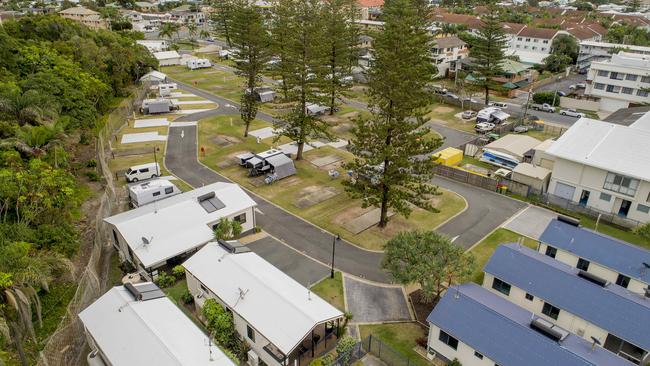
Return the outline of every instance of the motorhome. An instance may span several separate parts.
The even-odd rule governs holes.
[[[193,70],[205,68],[208,68],[212,66],[210,60],[206,59],[197,58],[195,59],[191,59],[187,61],[187,65],[188,69]]]
[[[484,122],[488,122],[498,124],[505,122],[510,115],[504,112],[498,107],[488,107],[483,109],[478,112],[476,122],[479,123]]]
[[[160,167],[158,163],[152,162],[154,163],[149,163],[130,167],[125,173],[125,177],[128,182],[137,182],[143,180],[154,178],[160,176]]]
[[[162,84],[158,84],[159,93],[161,97],[169,97],[173,91],[177,90],[178,88],[177,84],[175,83],[160,83]]]
[[[180,189],[168,180],[162,179],[157,179],[130,185],[128,189],[130,202],[133,207],[138,207],[173,196],[177,194],[181,193]]]

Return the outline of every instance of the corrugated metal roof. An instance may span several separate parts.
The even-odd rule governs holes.
[[[623,365],[628,366],[632,364],[602,348],[591,349],[591,343],[573,334],[569,334],[565,339],[558,343],[530,328],[530,322],[534,317],[532,313],[475,284],[465,284],[460,286],[450,288],[432,311],[427,320],[490,359],[501,365],[547,366],[551,365],[574,366],[584,366],[603,365],[614,366]]]
[[[615,271],[650,284],[650,271],[643,266],[643,262],[650,264],[650,251],[646,250],[603,234],[586,229],[573,226],[553,219],[542,234],[539,241],[572,253],[577,256],[602,265]]]
[[[650,333],[647,328],[650,323],[650,300],[616,285],[601,287],[577,276],[578,270],[529,248],[514,244],[506,244],[498,247],[486,265],[484,271],[557,307],[589,322],[621,338],[646,350],[650,350]]]

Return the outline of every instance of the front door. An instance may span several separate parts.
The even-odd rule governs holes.
[[[618,215],[622,217],[627,217],[629,210],[631,206],[632,202],[627,200],[622,200],[621,205],[619,210]]]
[[[583,190],[580,197],[579,204],[583,206],[586,206],[589,199],[590,193],[590,191]]]

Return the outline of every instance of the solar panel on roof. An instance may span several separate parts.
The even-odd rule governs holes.
[[[211,213],[221,209],[225,207],[225,204],[215,197],[214,197],[199,202],[206,212]]]

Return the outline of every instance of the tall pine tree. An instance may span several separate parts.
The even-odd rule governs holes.
[[[344,91],[349,89],[352,84],[341,79],[351,74],[351,68],[353,64],[353,60],[357,60],[357,49],[359,32],[357,26],[353,21],[357,18],[358,10],[356,0],[331,0],[324,3],[322,17],[324,24],[327,60],[327,65],[322,89],[328,96],[328,105],[330,109],[330,115],[333,115],[337,106],[337,102]]]
[[[478,31],[476,36],[472,38],[472,42],[469,55],[472,60],[472,70],[479,85],[485,90],[485,104],[489,104],[489,92],[495,83],[492,79],[502,73],[502,63],[505,58],[505,50],[507,47],[507,38],[500,22],[497,7],[493,4],[488,5],[488,12],[481,18],[483,25]]]
[[[326,62],[324,47],[323,25],[321,17],[323,5],[320,0],[282,0],[289,3],[287,8],[289,15],[286,35],[284,41],[284,58],[281,62],[281,67],[287,72],[284,81],[286,85],[288,101],[292,104],[290,111],[274,121],[278,137],[285,136],[291,139],[297,143],[297,149],[296,160],[301,160],[304,146],[308,139],[332,138],[326,123],[308,111],[308,105],[321,105],[325,102],[320,87],[323,82],[323,69]]]
[[[245,79],[245,91],[241,98],[241,117],[245,124],[244,138],[247,136],[250,124],[256,117],[259,105],[259,101],[255,94],[255,90],[260,84],[262,72],[270,58],[270,39],[264,24],[264,18],[259,9],[246,0],[237,0],[233,14],[232,30],[231,35],[232,43],[236,49],[235,55],[237,74]]]
[[[213,0],[212,5],[214,12],[210,18],[214,22],[213,29],[218,35],[224,38],[229,48],[232,47],[232,41],[231,37],[232,29],[232,23],[234,18],[235,0]]]
[[[371,117],[358,120],[349,149],[355,155],[355,159],[345,167],[355,172],[356,178],[345,182],[346,190],[353,198],[361,198],[364,207],[375,206],[381,209],[379,227],[386,227],[389,209],[408,217],[414,206],[437,212],[430,202],[433,195],[438,194],[437,187],[430,184],[433,173],[434,164],[429,155],[442,144],[440,140],[426,137],[428,130],[422,126],[426,121],[427,106],[431,103],[430,95],[425,89],[427,83],[431,82],[436,72],[431,57],[432,37],[427,29],[430,10],[427,0],[386,0],[383,9],[384,30],[376,34],[373,43],[375,61],[368,73]]]
[[[281,82],[281,92],[286,101],[289,96],[289,86],[287,82],[287,78],[291,71],[287,61],[288,43],[288,37],[291,32],[291,17],[294,11],[293,7],[296,1],[290,0],[273,0],[273,12],[269,23],[270,27],[271,43],[273,53],[278,58],[278,62],[273,65],[271,70],[274,76],[280,78]]]

